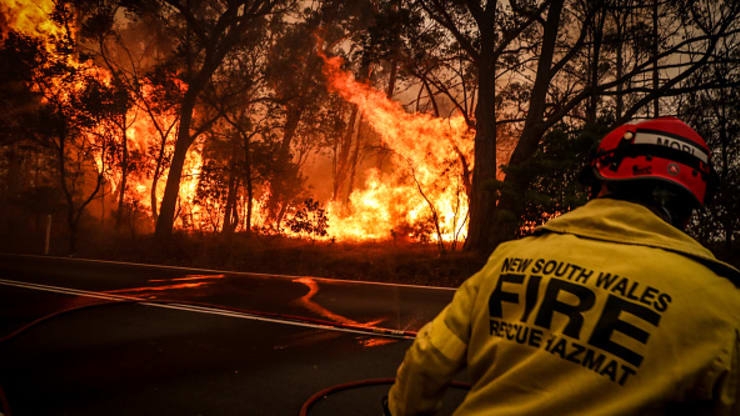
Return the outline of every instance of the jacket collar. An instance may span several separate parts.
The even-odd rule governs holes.
[[[581,237],[624,244],[648,246],[673,251],[698,260],[719,274],[730,278],[737,284],[740,272],[732,266],[719,260],[708,250],[688,235],[664,221],[644,206],[635,203],[607,198],[597,198],[574,210],[550,221],[536,229],[536,233],[551,232],[573,234]]]

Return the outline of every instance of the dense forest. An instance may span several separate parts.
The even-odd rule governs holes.
[[[3,250],[51,254],[84,254],[152,261],[187,262],[201,256],[198,264],[250,268],[245,251],[260,252],[260,260],[285,265],[274,251],[264,250],[265,241],[289,241],[291,262],[316,260],[320,254],[297,255],[296,242],[333,249],[332,267],[276,270],[281,272],[339,274],[349,244],[376,244],[394,252],[405,246],[418,267],[420,250],[431,256],[485,257],[499,243],[525,234],[544,221],[583,203],[587,195],[577,178],[595,144],[612,127],[631,120],[667,115],[679,116],[703,135],[712,149],[719,184],[707,207],[696,214],[688,232],[724,259],[737,264],[740,229],[740,49],[740,2],[720,0],[523,0],[519,1],[403,0],[210,0],[4,0],[0,6],[0,121],[0,228]],[[441,274],[468,274],[471,269],[448,265]],[[402,266],[396,265],[377,273],[394,274]],[[364,258],[360,270],[373,261]]]

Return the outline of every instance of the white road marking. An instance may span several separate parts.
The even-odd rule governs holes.
[[[178,303],[163,303],[150,301],[140,297],[105,293],[106,292],[89,291],[71,288],[3,279],[0,279],[0,285],[12,286],[27,289],[100,299],[114,301],[125,301],[134,302],[146,306],[168,309],[185,311],[250,320],[317,329],[368,335],[384,336],[396,338],[413,339],[406,331],[383,328],[354,328],[342,326],[323,325],[309,322],[267,317],[243,312],[217,308],[191,305]]]

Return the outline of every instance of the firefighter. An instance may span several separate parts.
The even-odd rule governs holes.
[[[740,313],[739,270],[715,258],[712,253],[682,231],[694,210],[705,203],[711,170],[709,148],[699,134],[677,118],[665,117],[620,126],[603,137],[589,168],[596,189],[588,203],[539,227],[532,236],[499,245],[483,268],[459,286],[451,303],[419,332],[400,365],[386,401],[386,412],[396,416],[434,413],[450,380],[465,367],[472,387],[454,414],[463,415],[665,414],[675,409],[685,414],[700,413],[738,415]]]

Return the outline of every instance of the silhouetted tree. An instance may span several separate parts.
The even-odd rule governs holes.
[[[172,39],[176,46],[174,57],[178,59],[182,66],[182,79],[187,85],[180,107],[179,128],[160,211],[156,226],[156,235],[160,238],[166,238],[171,235],[175,217],[175,211],[181,177],[187,151],[198,136],[214,120],[210,120],[204,124],[193,126],[193,112],[202,93],[230,52],[248,36],[252,36],[262,30],[268,14],[272,13],[276,5],[276,1],[264,0],[223,1],[196,4],[174,0],[158,1],[160,24],[170,25],[178,37]]]
[[[713,184],[715,189],[708,201],[706,208],[700,211],[698,218],[691,225],[690,232],[707,245],[714,246],[720,243],[725,255],[731,258],[737,258],[733,253],[740,228],[740,218],[737,214],[740,210],[740,121],[740,96],[737,85],[740,81],[740,67],[736,64],[740,51],[729,43],[725,43],[731,48],[722,48],[715,61],[696,74],[687,85],[695,84],[700,89],[689,92],[682,96],[678,103],[680,116],[695,128],[707,141],[712,151],[713,166],[717,176]]]
[[[740,5],[736,3],[697,2],[661,3],[659,17],[660,50],[656,53],[649,51],[651,43],[641,50],[636,45],[641,39],[635,39],[635,48],[627,52],[628,61],[622,61],[618,72],[592,68],[598,72],[588,80],[576,66],[588,52],[605,54],[603,59],[591,58],[592,65],[598,65],[613,53],[613,48],[595,48],[594,42],[602,39],[593,26],[608,8],[621,7],[617,17],[626,13],[639,14],[646,19],[632,20],[625,32],[651,21],[654,9],[631,2],[592,2],[554,0],[543,2],[538,10],[519,2],[502,3],[497,1],[469,2],[463,6],[453,2],[425,1],[419,0],[413,4],[420,4],[434,20],[459,42],[461,51],[475,59],[480,85],[476,115],[477,133],[469,231],[467,248],[487,253],[500,243],[517,235],[527,201],[526,192],[535,177],[535,155],[541,149],[548,130],[568,119],[577,118],[582,105],[597,96],[614,97],[617,93],[628,98],[621,101],[620,117],[614,119],[614,123],[620,123],[637,115],[657,99],[680,95],[683,91],[683,82],[711,59],[720,41],[735,33]],[[515,47],[524,55],[525,65],[514,66],[517,73],[526,74],[531,83],[522,84],[526,103],[520,106],[522,115],[518,143],[505,170],[506,176],[500,188],[500,197],[495,192],[495,143],[496,123],[508,122],[498,118],[493,103],[498,96],[493,80],[502,66],[509,63],[502,55],[489,52],[499,50],[496,45]],[[520,21],[526,24],[508,26],[519,30],[497,30],[493,23],[497,12],[506,17],[505,22]],[[657,61],[661,78],[657,88],[652,76]],[[476,18],[471,20],[460,17],[463,12]],[[536,36],[523,28],[536,28]],[[681,15],[680,22],[671,16]],[[473,44],[478,48],[465,48]]]

